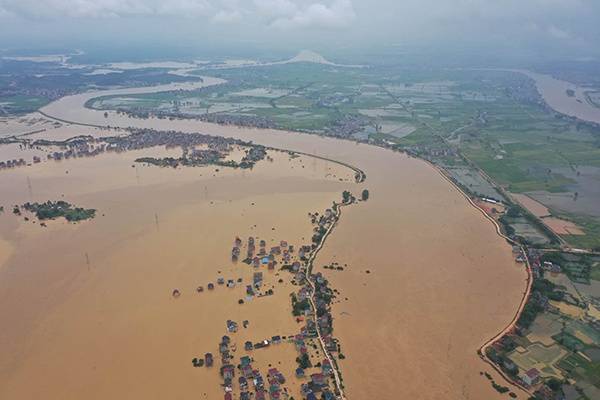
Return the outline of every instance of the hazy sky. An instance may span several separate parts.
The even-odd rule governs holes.
[[[285,43],[308,47],[328,43],[338,46],[368,45],[375,43],[390,45],[416,45],[420,43],[471,43],[495,45],[499,44],[520,46],[549,45],[556,47],[586,49],[600,49],[600,0],[594,0],[0,0],[0,44],[4,47],[16,47],[21,43],[66,45],[88,41],[157,42],[191,45],[209,41],[213,45],[222,43],[261,43],[281,46]]]

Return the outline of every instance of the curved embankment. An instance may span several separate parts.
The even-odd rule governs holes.
[[[524,246],[505,235],[502,231],[500,225],[472,200],[472,198],[450,179],[443,171],[438,168],[440,175],[457,189],[473,207],[480,211],[481,214],[494,225],[497,235],[503,238],[509,243],[514,246],[518,246],[524,256],[527,274],[527,286],[520,303],[519,307],[510,323],[502,330],[485,342],[478,351],[479,356],[503,377],[508,382],[520,388],[528,394],[533,395],[528,389],[515,381],[505,373],[487,355],[487,350],[500,339],[514,330],[528,300],[531,292],[533,281],[531,266]]]
[[[496,337],[513,326],[505,321],[515,321],[523,305],[523,286],[528,286],[522,269],[515,267],[510,247],[497,231],[498,227],[488,224],[481,216],[481,211],[449,180],[440,178],[439,170],[411,157],[378,147],[305,134],[224,126],[186,120],[133,119],[110,111],[106,119],[102,112],[84,109],[85,102],[95,96],[115,94],[108,91],[67,97],[45,107],[42,112],[54,118],[97,126],[133,127],[201,132],[253,141],[258,144],[333,160],[351,166],[357,166],[369,176],[370,201],[349,209],[314,262],[325,264],[333,261],[349,264],[349,271],[331,275],[332,284],[348,297],[334,308],[335,328],[349,358],[343,362],[345,395],[356,398],[413,396],[424,399],[451,398],[501,398],[480,375],[483,364],[477,353],[483,337]]]
[[[312,279],[310,278],[314,268],[314,263],[317,256],[323,247],[327,239],[333,231],[341,217],[341,207],[344,205],[339,203],[334,203],[333,209],[335,214],[334,221],[328,228],[315,249],[311,253],[307,263],[307,267],[305,271],[305,278],[311,287],[311,295],[309,299],[313,314],[317,316],[317,307],[315,301],[316,287]],[[316,320],[317,336],[322,350],[326,358],[333,367],[333,376],[337,393],[339,393],[339,398],[342,400],[346,400],[346,399],[339,369],[339,365],[328,350]]]

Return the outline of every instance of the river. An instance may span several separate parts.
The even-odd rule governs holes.
[[[529,77],[535,81],[538,91],[549,107],[562,114],[577,118],[581,120],[600,124],[600,109],[588,101],[585,92],[591,90],[566,81],[560,80],[548,75],[533,72],[525,70],[516,70]],[[573,96],[567,95],[567,90],[573,90]]]
[[[470,205],[459,191],[440,175],[438,170],[421,160],[378,147],[308,134],[215,125],[192,120],[137,119],[111,112],[105,117],[103,112],[84,108],[86,100],[102,95],[146,93],[174,88],[168,85],[155,88],[123,89],[81,94],[63,98],[43,108],[42,112],[58,119],[84,124],[194,131],[252,141],[264,145],[308,153],[348,163],[366,171],[367,181],[351,189],[358,194],[362,188],[370,189],[370,200],[345,209],[341,220],[314,263],[317,271],[321,270],[339,291],[338,302],[333,307],[335,335],[341,339],[342,352],[347,357],[340,362],[347,398],[352,399],[382,398],[455,399],[503,399],[479,373],[488,370],[498,382],[503,382],[476,354],[477,349],[509,323],[517,309],[526,286],[526,273],[522,266],[514,262],[510,246],[496,234],[495,227]],[[320,267],[335,261],[347,266],[344,271],[324,270]],[[137,375],[130,385],[153,385]],[[203,83],[194,83],[193,88],[221,81],[205,77]],[[136,243],[135,251],[143,251],[143,243]],[[104,395],[117,395],[105,387]],[[99,302],[106,293],[99,292],[96,297]],[[517,390],[520,398],[526,396]]]

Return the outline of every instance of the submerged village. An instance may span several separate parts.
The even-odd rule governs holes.
[[[295,288],[290,294],[291,316],[299,329],[288,332],[275,332],[270,336],[239,342],[237,336],[239,330],[252,330],[252,321],[223,317],[223,336],[190,356],[190,368],[199,368],[201,373],[218,373],[222,380],[223,399],[228,400],[294,399],[294,393],[299,393],[306,400],[327,399],[344,399],[344,386],[338,362],[344,358],[339,340],[335,338],[331,308],[339,292],[331,287],[323,272],[315,272],[313,268],[315,257],[340,218],[342,208],[369,198],[369,192],[365,188],[358,198],[345,190],[340,199],[323,212],[308,213],[313,230],[309,244],[292,244],[283,239],[268,243],[265,239],[251,236],[244,240],[237,236],[233,242],[230,254],[225,256],[236,268],[252,270],[251,279],[247,282],[241,277],[216,276],[214,280],[197,286],[195,293],[184,293],[178,288],[166,289],[174,302],[183,295],[206,296],[217,290],[229,290],[240,308],[255,299],[274,295],[277,285],[287,281]],[[22,158],[0,161],[0,169],[11,169],[46,162],[60,162],[77,158],[92,157],[111,152],[118,153],[160,147],[167,150],[180,149],[180,156],[138,158],[134,161],[148,166],[173,168],[207,166],[249,169],[262,160],[270,160],[267,150],[282,151],[238,140],[201,134],[147,129],[128,129],[124,135],[99,137],[78,136],[65,140],[36,140],[20,137],[1,138],[3,144],[17,145],[19,150],[27,154],[32,150],[45,152],[47,157],[33,156],[29,161]],[[81,208],[62,200],[10,205],[13,215],[46,228],[46,220],[63,218],[72,223],[93,218],[100,210]],[[263,369],[256,364],[253,355],[272,346],[291,346],[295,351],[295,370],[291,376],[279,370],[274,363]],[[356,183],[364,182],[366,175],[360,170],[353,168]],[[343,271],[344,267],[336,264],[323,266],[323,270]],[[287,152],[291,158],[297,157],[295,152]],[[5,212],[5,206],[1,204],[0,212]],[[240,299],[238,294],[241,289],[243,293]]]
[[[268,248],[266,241],[251,236],[245,241],[236,236],[231,253],[231,261],[241,268],[253,269],[252,282],[246,283],[240,279],[218,277],[216,281],[197,288],[199,294],[215,290],[220,287],[233,288],[237,285],[245,286],[245,297],[237,301],[241,305],[256,298],[273,295],[273,288],[267,289],[266,281],[279,271],[288,275],[278,280],[289,279],[298,290],[290,294],[293,316],[299,327],[298,332],[273,332],[273,336],[238,343],[235,336],[239,329],[249,329],[251,320],[236,321],[229,319],[223,321],[223,337],[206,353],[192,358],[192,367],[216,368],[221,376],[224,400],[239,399],[294,399],[288,392],[288,385],[298,385],[304,399],[330,399],[343,398],[343,386],[337,360],[343,358],[338,341],[333,337],[333,319],[331,313],[331,304],[336,295],[323,274],[313,272],[312,261],[339,217],[339,206],[351,203],[348,196],[348,203],[336,204],[322,214],[316,213],[309,215],[314,226],[314,234],[310,245],[295,246],[282,239],[278,245]],[[271,346],[293,346],[297,353],[295,375],[287,377],[273,365],[264,372],[253,365],[253,354]],[[171,294],[175,299],[182,294],[175,288]]]
[[[35,140],[19,137],[11,137],[0,139],[0,144],[18,144],[20,150],[35,149],[47,149],[47,160],[61,161],[73,158],[92,157],[108,152],[122,152],[159,147],[167,149],[181,148],[182,152],[180,157],[166,157],[162,158],[148,157],[138,158],[136,162],[172,167],[183,166],[202,166],[211,165],[236,168],[252,168],[256,162],[263,160],[266,155],[266,148],[239,140],[196,133],[191,134],[173,131],[159,131],[151,129],[130,129],[126,135],[97,138],[89,135],[78,136],[62,141],[41,139]],[[0,170],[39,163],[44,160],[39,156],[33,156],[30,161],[23,158],[0,160]],[[225,159],[232,151],[234,146],[245,147],[245,156],[239,161]]]
[[[597,268],[600,256],[592,252],[565,249],[557,235],[540,223],[523,207],[495,189],[480,192],[444,172],[444,177],[453,183],[497,228],[513,247],[514,259],[528,270],[528,287],[515,318],[503,332],[482,345],[478,352],[490,369],[480,371],[482,378],[488,380],[495,390],[513,399],[518,395],[502,382],[494,380],[488,372],[491,368],[535,399],[553,400],[594,398],[600,384],[597,372],[599,332],[598,298],[590,285],[598,282]],[[190,356],[190,368],[200,369],[202,373],[218,374],[221,379],[224,399],[292,399],[298,388],[303,399],[345,399],[343,382],[338,363],[345,358],[334,335],[331,307],[337,295],[323,273],[313,271],[313,260],[331,229],[335,226],[343,206],[359,201],[345,191],[342,200],[324,212],[308,215],[315,229],[311,244],[293,245],[282,239],[275,245],[255,237],[235,238],[229,257],[236,265],[253,271],[251,282],[245,282],[239,277],[216,276],[214,280],[198,286],[194,295],[209,296],[211,291],[245,288],[244,296],[232,299],[242,307],[250,300],[272,295],[283,279],[289,279],[296,288],[290,297],[292,316],[299,326],[295,332],[274,332],[268,337],[259,337],[242,343],[235,339],[240,329],[251,330],[252,321],[224,316],[222,336]],[[161,147],[181,150],[180,156],[136,158],[135,162],[150,166],[170,168],[207,166],[248,169],[268,158],[268,150],[279,151],[239,140],[208,135],[146,129],[127,129],[123,135],[102,137],[80,136],[60,141],[10,137],[0,139],[0,143],[16,145],[32,158],[0,159],[0,170],[23,167],[44,162],[59,162],[70,159]],[[293,346],[296,353],[296,369],[292,376],[286,375],[273,364],[268,368],[259,368],[252,355],[272,346]],[[39,204],[12,205],[15,216],[23,213],[55,215],[57,207],[66,213],[72,209],[76,221],[83,212],[93,216],[96,211],[50,201]],[[433,162],[461,157],[456,153],[445,151],[435,156]],[[174,301],[184,294],[179,288],[165,288]],[[365,181],[364,172],[354,168],[356,182]],[[27,150],[42,151],[46,157],[32,156]],[[324,270],[341,270],[343,266],[324,266]],[[231,155],[238,150],[242,157],[234,160]],[[535,234],[523,231],[523,226],[531,227]],[[359,200],[368,200],[367,190]],[[546,239],[541,244],[536,241],[538,236]],[[9,207],[0,204],[0,213]],[[38,215],[41,227],[47,226]],[[297,153],[288,152],[292,158]]]
[[[573,247],[567,240],[580,235],[567,235],[559,229],[569,222],[546,208],[540,215],[531,209],[531,199],[509,192],[505,186],[499,185],[449,141],[440,139],[408,146],[401,146],[382,137],[373,137],[362,141],[428,161],[496,227],[497,231],[513,248],[513,259],[528,272],[527,289],[513,319],[502,332],[481,345],[477,353],[486,364],[479,373],[495,390],[509,398],[524,397],[514,387],[536,399],[553,400],[585,400],[600,396],[600,376],[598,367],[600,360],[600,305],[598,292],[600,253],[595,249]],[[324,212],[309,215],[315,230],[311,244],[293,245],[282,239],[270,244],[258,237],[235,238],[229,256],[236,267],[252,270],[252,278],[247,282],[238,277],[217,276],[210,282],[203,282],[192,295],[177,288],[166,288],[165,293],[175,301],[181,296],[210,296],[211,291],[244,289],[244,295],[232,299],[242,308],[251,300],[273,295],[280,280],[289,279],[296,289],[290,296],[292,318],[297,322],[298,330],[290,332],[274,332],[269,336],[240,341],[236,339],[240,330],[252,330],[252,321],[223,315],[223,335],[190,355],[191,368],[220,376],[224,399],[292,398],[292,388],[298,389],[302,397],[308,399],[344,398],[343,381],[337,363],[345,358],[334,335],[331,307],[338,294],[329,284],[326,275],[313,271],[314,256],[339,217],[342,206],[357,201],[347,191],[340,202]],[[149,166],[174,168],[207,166],[249,169],[262,160],[269,159],[268,151],[279,151],[239,140],[194,133],[145,129],[126,129],[119,135],[102,137],[80,136],[61,141],[31,139],[24,136],[1,138],[0,143],[18,146],[29,158],[0,159],[0,171],[45,162],[59,162],[70,159],[161,147],[171,150],[181,149],[180,155],[139,157],[135,162]],[[296,369],[292,375],[280,371],[275,364],[259,367],[253,355],[273,346],[292,346],[296,353]],[[36,212],[40,205],[10,205],[24,212]],[[354,168],[356,182],[362,182],[365,174]],[[494,370],[506,380],[494,380],[490,370]],[[77,214],[96,211],[75,208]],[[325,266],[324,270],[339,269],[343,266]],[[46,208],[55,208],[56,203],[49,202]],[[240,121],[216,121],[227,124]],[[231,154],[242,154],[236,160]]]

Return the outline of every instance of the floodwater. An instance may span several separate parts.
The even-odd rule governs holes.
[[[559,80],[551,76],[523,70],[518,70],[522,73],[533,79],[539,92],[548,105],[557,112],[583,120],[600,124],[600,109],[589,102],[586,97],[585,93],[587,89],[566,81]],[[573,96],[567,96],[567,90],[573,90]]]
[[[218,344],[225,333],[225,320],[230,319],[239,323],[241,332],[231,335],[240,358],[245,340],[257,341],[273,336],[295,334],[300,328],[292,317],[289,295],[296,287],[291,285],[289,273],[265,271],[265,288],[273,287],[274,295],[237,304],[245,295],[245,286],[251,283],[253,269],[242,262],[232,263],[230,253],[235,236],[264,238],[271,247],[283,239],[297,246],[308,243],[313,232],[307,213],[326,210],[353,181],[353,171],[330,162],[304,157],[291,159],[287,153],[271,152],[272,162],[262,161],[251,171],[207,167],[174,169],[143,166],[132,168],[133,160],[143,155],[172,156],[173,150],[148,149],[118,154],[104,154],[93,158],[43,163],[0,173],[3,203],[9,208],[0,218],[0,319],[3,327],[0,333],[0,399],[20,399],[195,398],[218,399],[223,395],[217,365],[211,369],[192,367],[191,359],[211,352],[218,357]],[[97,218],[76,224],[50,220],[47,228],[12,214],[12,204],[60,198],[79,206],[96,208]],[[278,367],[289,379],[294,375],[296,349],[289,343],[254,352],[255,364],[266,374],[268,363]],[[244,281],[233,289],[216,285],[217,277]],[[181,290],[180,298],[172,298],[173,289]],[[213,291],[206,290],[209,281],[218,287]],[[249,328],[241,329],[242,320],[249,320]],[[198,285],[205,287],[204,293],[196,293]]]
[[[189,293],[197,284],[214,278],[216,268],[233,274],[234,268],[225,262],[232,235],[248,236],[257,223],[260,236],[273,237],[270,226],[278,223],[276,232],[283,232],[290,242],[308,235],[307,211],[326,208],[345,186],[356,194],[368,187],[371,199],[344,209],[342,219],[315,262],[318,267],[336,261],[347,265],[344,271],[321,270],[341,293],[333,309],[335,333],[340,339],[345,360],[340,361],[348,398],[503,399],[479,373],[487,370],[499,382],[503,381],[475,354],[479,347],[508,324],[518,307],[527,282],[523,267],[514,263],[510,246],[496,235],[494,226],[428,163],[376,147],[312,135],[207,124],[196,121],[141,119],[83,109],[82,104],[97,93],[66,97],[44,108],[43,112],[65,120],[124,127],[133,126],[192,131],[250,140],[261,144],[314,154],[353,164],[367,172],[367,181],[360,185],[329,179],[301,179],[308,187],[282,189],[288,178],[272,183],[265,174],[230,180],[213,178],[218,190],[221,208],[203,202],[199,185],[181,183],[177,188],[149,184],[148,191],[140,192],[131,172],[129,184],[117,190],[84,191],[72,202],[107,210],[106,216],[75,227],[77,233],[36,236],[40,239],[17,249],[0,280],[1,320],[14,321],[0,342],[2,353],[10,352],[0,371],[0,395],[42,395],[46,398],[136,398],[145,395],[150,398],[214,397],[215,378],[181,365],[189,363],[193,352],[203,353],[222,334],[224,327],[210,325],[206,312],[226,319],[224,304],[235,299],[213,292],[214,299]],[[272,335],[273,328],[298,329],[289,319],[289,300],[276,285],[268,314],[257,309],[249,319],[260,321],[253,336]],[[184,293],[177,301],[170,298],[170,290],[178,285]],[[60,182],[58,170],[55,177],[39,165],[40,173]],[[154,225],[153,214],[160,214],[160,231]],[[56,270],[64,270],[67,277],[56,281]],[[89,252],[92,267],[87,268],[83,252]],[[282,347],[281,358],[295,356]],[[184,170],[170,171],[169,181]],[[81,246],[73,246],[72,238],[83,241]],[[249,207],[252,200],[266,207]],[[23,185],[24,175],[14,179]],[[106,170],[107,178],[118,171]],[[61,226],[51,229],[74,229]]]

